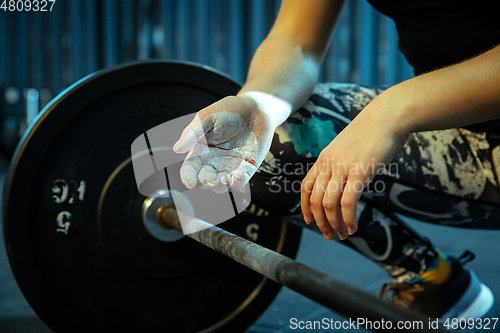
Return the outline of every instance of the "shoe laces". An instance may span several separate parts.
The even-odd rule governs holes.
[[[392,304],[398,305],[404,308],[408,308],[413,302],[418,294],[425,291],[425,287],[424,284],[416,282],[411,284],[404,282],[400,283],[392,282],[390,283],[385,283],[382,287],[379,294],[379,298],[394,303]],[[459,262],[463,265],[475,259],[475,255],[471,251],[467,250],[458,258]]]
[[[458,259],[461,264],[464,265],[469,262],[470,262],[475,259],[476,255],[469,250],[466,250]]]
[[[405,283],[385,283],[382,287],[379,294],[379,298],[394,303],[392,304],[398,305],[404,308],[408,308],[413,302],[418,293],[422,293],[425,289],[423,285],[418,283],[411,284]]]

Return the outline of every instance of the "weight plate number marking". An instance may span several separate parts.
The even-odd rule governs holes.
[[[245,233],[248,239],[254,242],[256,242],[258,238],[259,234],[258,231],[260,227],[259,226],[257,223],[251,223],[249,224],[248,224],[245,230]]]
[[[62,232],[66,234],[67,236],[71,222],[68,222],[72,219],[72,215],[70,212],[66,211],[61,211],[57,216],[56,220],[59,228],[56,229],[57,232]]]
[[[84,201],[84,197],[86,188],[86,182],[82,180],[79,184],[77,181],[71,180],[69,182],[64,179],[57,179],[53,182],[52,189],[52,197],[53,201],[57,204],[62,204],[66,202],[70,204],[74,204],[78,201]],[[59,213],[56,218],[56,222],[57,226],[56,232],[61,232],[67,235],[71,225],[71,221],[73,217],[71,212],[64,210]],[[69,197],[70,191],[71,193],[71,197]]]

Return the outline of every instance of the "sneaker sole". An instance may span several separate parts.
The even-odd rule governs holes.
[[[466,269],[471,275],[471,280],[467,289],[462,297],[452,309],[443,315],[440,319],[441,322],[445,321],[449,319],[457,318],[458,320],[462,319],[477,318],[481,317],[487,313],[493,305],[494,299],[493,293],[491,291],[487,286],[481,283],[472,270]]]
[[[465,319],[472,318],[478,318],[483,316],[489,311],[492,306],[494,302],[494,298],[493,294],[489,288],[481,283],[481,292],[471,305],[462,313],[458,319],[465,318]]]

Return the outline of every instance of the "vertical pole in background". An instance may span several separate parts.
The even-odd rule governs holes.
[[[360,12],[359,16],[358,27],[360,27],[360,34],[358,34],[359,45],[357,52],[357,60],[359,71],[359,84],[372,86],[378,84],[378,57],[379,35],[379,16],[371,6],[366,2],[362,2],[359,7]]]
[[[15,36],[15,47],[14,52],[13,67],[11,67],[15,69],[15,85],[17,88],[21,97],[23,96],[23,90],[27,87],[26,70],[27,59],[26,52],[27,41],[26,38],[27,34],[26,23],[26,12],[11,12],[9,14],[14,16],[15,28],[14,32]],[[24,111],[24,103],[19,103],[16,111],[16,116],[21,116]]]
[[[40,73],[41,78],[40,79],[39,93],[40,97],[39,102],[39,110],[43,109],[46,105],[52,98],[54,95],[51,90],[52,82],[52,59],[50,58],[51,54],[50,47],[51,49],[50,22],[48,21],[56,19],[54,14],[49,15],[40,15],[40,52],[41,56],[39,61],[41,62],[40,66],[44,68]]]
[[[207,14],[207,25],[205,31],[207,42],[206,47],[208,48],[205,50],[206,56],[206,64],[215,67],[216,57],[216,46],[217,42],[216,33],[217,29],[216,18],[214,15],[216,4],[214,4],[214,0],[205,0],[204,2],[208,4],[206,8]]]
[[[175,3],[175,14],[176,12],[175,20],[176,18],[174,34],[175,32],[175,54],[177,59],[185,60],[189,60],[192,53],[190,41],[190,33],[189,6],[190,2],[186,0],[176,0]]]
[[[118,42],[117,19],[117,9],[116,0],[107,0],[102,2],[102,6],[101,8],[102,12],[103,28],[103,43],[101,46],[103,50],[104,60],[104,67],[107,67],[117,63],[119,61],[118,54]]]
[[[152,58],[153,43],[152,39],[153,33],[152,19],[149,15],[151,2],[150,0],[141,0],[140,2],[138,14],[138,36],[137,40],[138,48],[138,60],[146,60]]]
[[[265,0],[254,0],[250,2],[250,49],[248,50],[250,58],[254,54],[256,50],[266,35],[266,28],[265,19],[266,9]]]
[[[350,67],[349,58],[349,53],[353,51],[352,45],[353,45],[352,39],[354,38],[354,31],[351,29],[349,29],[349,20],[353,15],[354,9],[353,4],[351,1],[346,4],[344,9],[345,13],[341,18],[341,24],[339,34],[340,35],[342,44],[340,46],[340,57],[339,59],[337,80],[340,82],[349,82]]]
[[[348,69],[348,82],[354,83],[358,79],[356,67],[355,55],[357,51],[357,18],[358,8],[361,2],[354,1],[350,1],[346,3],[349,7],[348,16],[348,21],[349,23],[347,27],[349,31],[349,45],[348,50],[346,53],[346,62]]]
[[[27,23],[28,27],[28,33],[25,37],[27,42],[26,46],[27,48],[27,54],[29,65],[27,86],[35,88],[39,90],[42,86],[42,59],[43,55],[42,50],[42,25],[40,13],[32,13],[26,13],[28,19]]]
[[[162,24],[162,16],[160,12],[161,6],[158,1],[153,1],[150,12],[152,28],[151,43],[152,41],[152,57],[156,59],[160,59],[163,57],[164,43],[164,28]]]
[[[11,119],[12,111],[14,104],[19,102],[15,99],[19,99],[19,92],[16,88],[11,87],[16,67],[12,62],[13,58],[12,46],[13,42],[12,29],[7,28],[13,26],[13,21],[9,12],[0,11],[0,87],[3,88],[0,92],[3,94],[0,97],[0,106],[3,106],[0,110],[0,126],[1,130],[0,135],[2,139],[2,148],[5,143],[5,139],[7,131],[6,128],[9,123],[8,120]],[[15,126],[12,126],[11,132],[17,135]],[[14,146],[15,142],[11,145]]]
[[[328,52],[328,54],[325,58],[325,68],[324,66],[325,73],[324,78],[326,82],[344,82],[348,81],[349,61],[348,62],[349,46],[351,33],[351,29],[349,29],[349,20],[353,2],[350,1],[345,4],[334,30],[331,43]]]
[[[86,54],[86,71],[85,75],[89,74],[99,69],[98,62],[98,54],[99,50],[98,47],[97,24],[98,26],[96,11],[96,5],[95,0],[85,0],[84,5],[84,15],[86,24],[83,30],[86,32],[86,41],[85,46],[87,51]]]
[[[209,45],[213,39],[213,35],[209,33],[209,21],[208,0],[195,0],[194,5],[194,11],[195,35],[193,39],[195,40],[194,46],[195,48],[195,54],[193,60],[199,63],[204,64],[209,64]]]
[[[245,79],[245,75],[244,71],[246,66],[245,61],[243,45],[244,43],[243,18],[243,2],[240,0],[231,0],[229,8],[229,28],[227,29],[228,37],[228,69],[229,73],[237,82],[242,83]]]
[[[140,52],[140,47],[136,44],[140,44],[139,37],[136,33],[139,29],[135,25],[134,15],[136,12],[134,9],[135,2],[132,0],[121,0],[121,23],[120,27],[122,39],[121,41],[122,45],[122,51],[124,54],[124,59],[125,61],[136,59],[141,57]]]
[[[33,120],[34,120],[37,115],[39,111],[39,95],[40,97],[39,90],[38,90],[34,88],[31,88],[27,90],[26,97],[26,124],[28,127]]]
[[[42,15],[45,13],[36,12],[32,12],[30,16],[31,26],[31,49],[32,47],[31,56],[32,70],[31,77],[31,82],[30,86],[40,91],[43,87],[44,84],[43,79],[44,66],[43,65],[45,53],[44,54],[43,50],[42,21]]]
[[[398,39],[396,30],[393,20],[385,19],[386,45],[386,60],[384,65],[385,69],[385,78],[384,83],[390,86],[394,85],[398,82],[397,73],[401,66],[401,60],[398,56],[398,52],[397,41]]]
[[[31,66],[28,74],[30,79],[27,85],[25,92],[26,102],[25,106],[26,118],[26,125],[29,125],[31,121],[36,117],[40,109],[39,93],[42,89],[43,85],[43,59],[44,55],[42,41],[42,18],[41,13],[32,12],[27,14],[29,18],[29,36],[26,40],[30,43],[27,45],[29,53],[28,55]]]
[[[174,47],[173,20],[173,11],[172,0],[161,0],[159,6],[163,36],[162,58],[167,59],[171,59],[174,55],[173,51]]]
[[[15,66],[9,66],[9,50],[13,49],[9,47],[12,31],[8,27],[12,25],[8,12],[1,10],[0,13],[0,87],[6,88],[6,85],[11,82],[11,77],[10,73],[9,68],[15,68]],[[4,96],[0,96],[0,98],[4,98]]]
[[[83,67],[84,63],[83,44],[82,34],[83,32],[81,20],[82,14],[82,4],[80,0],[73,0],[68,2],[69,8],[69,18],[71,34],[70,33],[71,39],[71,47],[70,51],[71,65],[73,76],[73,83],[80,79],[85,75]]]
[[[209,9],[210,13],[211,31],[212,40],[210,45],[211,65],[212,66],[222,71],[225,66],[225,53],[224,55],[225,46],[221,38],[224,34],[222,15],[223,9],[227,1],[223,2],[219,0],[210,0],[211,4]]]
[[[62,87],[61,58],[60,54],[61,50],[60,44],[61,40],[60,33],[61,27],[60,29],[61,11],[59,6],[54,6],[53,13],[54,19],[50,19],[49,22],[50,50],[49,55],[50,59],[51,83],[49,87],[52,91],[52,94],[55,96],[61,91]]]

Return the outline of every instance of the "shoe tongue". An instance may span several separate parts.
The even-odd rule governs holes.
[[[475,254],[468,250],[466,250],[459,258],[460,263],[463,265],[469,262],[470,262],[475,259]]]

